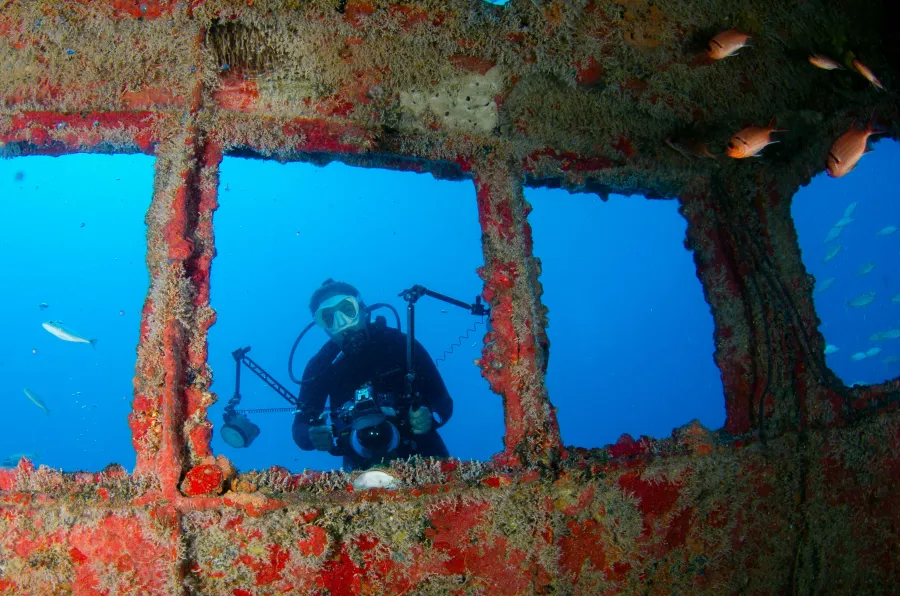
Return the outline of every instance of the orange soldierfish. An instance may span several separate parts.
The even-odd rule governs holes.
[[[808,57],[808,61],[813,65],[821,69],[827,70],[844,69],[842,65],[836,61],[828,57],[818,54],[813,54]]]
[[[718,34],[709,41],[706,52],[708,56],[714,60],[722,59],[734,54],[740,49],[749,45],[748,41],[750,36],[733,29],[729,29]]]
[[[774,117],[767,127],[762,127],[750,126],[743,129],[733,136],[732,136],[727,145],[726,154],[730,157],[737,159],[756,156],[763,148],[770,144],[779,142],[771,140],[771,133],[776,132],[783,132],[787,129],[776,129]]]
[[[859,160],[867,151],[867,141],[869,136],[883,132],[873,129],[874,113],[866,128],[861,130],[856,127],[855,123],[836,140],[829,151],[826,161],[826,171],[829,176],[835,178],[841,177],[853,170]]]
[[[884,90],[883,85],[867,66],[862,63],[858,59],[854,58],[852,62],[853,67],[876,88],[880,90]]]

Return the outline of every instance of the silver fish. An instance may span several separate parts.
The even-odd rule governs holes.
[[[865,275],[871,272],[875,268],[876,264],[873,262],[869,262],[860,267],[861,268],[857,271],[857,275],[860,276]]]
[[[892,300],[893,303],[900,303],[900,294],[896,294],[898,295],[893,296],[891,300]]]
[[[884,339],[883,332],[876,332],[869,337],[869,341],[880,341]]]
[[[55,336],[66,341],[78,343],[88,343],[96,347],[97,340],[96,338],[92,339],[85,338],[74,331],[63,326],[61,321],[50,321],[42,323],[43,328]]]
[[[814,292],[819,293],[824,292],[831,288],[835,282],[836,278],[834,277],[830,277],[821,281]]]
[[[883,364],[893,364],[900,363],[900,355],[895,354],[882,359]]]
[[[14,467],[18,465],[20,459],[25,458],[33,462],[40,457],[40,453],[15,453],[8,456],[3,459],[2,464],[5,467]]]
[[[866,356],[868,357],[872,357],[876,356],[881,353],[882,349],[879,347],[873,347],[866,351]]]
[[[855,220],[851,217],[846,217],[846,216],[834,224],[836,228],[837,227],[845,227],[854,221]]]
[[[39,396],[34,392],[27,388],[23,388],[23,391],[30,401],[31,401],[40,408],[45,411],[46,414],[49,415],[50,411]]]
[[[842,247],[842,245],[838,243],[831,246],[828,250],[823,260],[823,263],[831,260],[838,254]]]
[[[847,303],[849,306],[858,308],[867,306],[873,302],[877,294],[873,291],[858,296]]]
[[[844,212],[844,218],[850,218],[853,214],[857,206],[857,202],[852,202],[851,204],[847,206]]]
[[[824,351],[824,354],[827,355],[833,354],[839,351],[838,347],[831,344],[827,344]]]
[[[842,227],[835,226],[831,228],[826,236],[824,243],[828,243],[837,239],[840,235],[842,231]]]
[[[889,236],[893,234],[898,230],[897,226],[890,225],[883,228],[876,233],[876,236]]]
[[[864,352],[858,352],[856,353],[855,353],[851,356],[851,360],[856,361],[860,361],[866,358],[868,355]]]
[[[880,337],[883,339],[900,339],[900,329],[891,329],[883,332],[879,332]]]

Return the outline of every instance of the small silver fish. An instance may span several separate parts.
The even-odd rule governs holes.
[[[48,415],[50,414],[50,411],[40,397],[36,393],[31,390],[27,388],[23,388],[23,391],[27,398],[31,401]]]
[[[883,228],[876,233],[876,236],[889,236],[893,234],[898,230],[897,226],[890,225]]]
[[[33,462],[40,457],[40,453],[15,453],[8,456],[3,459],[2,464],[5,467],[14,467],[18,465],[19,461],[23,458],[25,458]]]
[[[821,281],[816,288],[815,293],[820,293],[824,292],[831,288],[835,282],[836,278],[834,277],[830,277]]]
[[[43,328],[55,336],[65,341],[80,343],[88,343],[93,346],[96,346],[97,339],[88,339],[83,337],[74,331],[63,326],[61,321],[50,321],[42,323]]]
[[[864,307],[870,305],[874,300],[877,294],[873,291],[859,295],[847,303],[849,306],[859,308]]]
[[[39,309],[42,310],[49,308],[49,306],[47,303],[43,303],[43,302],[39,304]]]
[[[884,339],[883,332],[876,332],[869,337],[869,341],[881,341]]]
[[[840,228],[845,227],[854,221],[855,220],[851,217],[846,216],[842,218],[842,219],[835,223],[835,227],[839,227]]]
[[[831,246],[828,250],[822,262],[827,262],[831,260],[838,254],[842,247],[842,245],[838,243]]]
[[[896,294],[898,295],[893,296],[891,300],[892,300],[893,303],[900,303],[900,294]]]
[[[850,218],[853,214],[854,213],[857,206],[857,202],[853,202],[845,208],[844,215],[843,213],[844,218]]]
[[[881,353],[882,349],[879,347],[873,347],[866,351],[866,356],[868,357],[872,357],[876,356]]]
[[[856,361],[860,361],[866,358],[868,355],[864,352],[858,352],[856,353],[855,353],[851,356],[851,360]]]
[[[827,344],[824,351],[824,354],[827,355],[833,354],[839,351],[838,347],[831,344]]]
[[[885,364],[893,364],[900,363],[900,355],[891,355],[881,360]]]
[[[861,268],[857,271],[857,275],[860,276],[865,275],[871,272],[875,268],[876,264],[873,262],[869,262],[860,267]]]
[[[842,227],[835,226],[830,229],[824,241],[826,244],[835,240],[839,237],[843,229]]]
[[[900,329],[891,329],[883,332],[879,332],[881,338],[886,340],[893,339],[900,339]]]

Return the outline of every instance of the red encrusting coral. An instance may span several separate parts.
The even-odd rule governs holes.
[[[222,492],[224,479],[224,475],[221,469],[217,466],[213,464],[198,465],[187,472],[184,479],[181,484],[181,491],[188,496],[214,495]]]
[[[773,593],[836,584],[854,590],[897,584],[900,568],[889,546],[897,543],[900,505],[892,482],[900,474],[897,381],[849,392],[819,379],[814,356],[823,350],[808,283],[785,214],[790,200],[762,160],[748,185],[736,172],[677,171],[652,151],[654,131],[580,118],[572,103],[549,97],[545,112],[522,91],[548,74],[587,106],[614,64],[621,97],[657,123],[723,114],[660,88],[653,71],[639,72],[612,52],[623,39],[629,56],[665,43],[669,26],[680,41],[696,32],[675,29],[676,10],[631,3],[617,22],[599,1],[573,8],[559,2],[461,10],[353,0],[335,5],[313,2],[279,15],[279,4],[122,0],[53,5],[13,3],[0,14],[0,34],[18,80],[4,87],[0,142],[4,155],[57,155],[88,150],[139,151],[157,156],[157,182],[148,224],[151,291],[143,306],[130,428],[138,459],[133,477],[120,468],[65,474],[21,460],[14,469],[0,469],[0,593],[167,593],[188,590],[244,596],[258,592],[403,593],[422,591],[513,593],[609,593],[647,590]],[[504,450],[486,464],[421,463],[401,491],[354,491],[346,477],[268,469],[259,483],[238,479],[230,461],[211,458],[212,426],[204,411],[212,402],[205,335],[215,319],[209,302],[214,250],[212,219],[222,153],[237,147],[284,160],[310,154],[404,170],[474,178],[485,253],[483,295],[494,311],[479,366],[492,389],[503,396],[507,427]],[[566,188],[703,188],[681,193],[690,249],[716,322],[716,355],[725,391],[728,436],[688,424],[664,440],[626,436],[604,449],[563,451],[540,364],[548,338],[522,176],[534,184],[559,184]],[[422,85],[409,72],[485,73],[500,64],[508,77],[494,96],[502,123],[489,135],[444,129],[434,121],[406,129],[378,100]],[[290,72],[252,73],[244,66],[206,74],[203,59],[220,57],[206,37],[223,24],[314,43],[320,28],[337,41],[313,57],[323,94],[296,101],[297,112],[265,79],[271,73],[305,85]],[[122,38],[118,56],[137,51],[147,58],[88,81],[74,80],[72,66],[106,64],[109,47],[65,49],[64,42],[86,25]],[[357,63],[384,33],[415,36],[423,65]],[[161,65],[168,41],[190,55],[190,86]],[[758,89],[770,89],[730,62],[749,110]],[[497,35],[496,51],[487,52],[475,24],[485,18]],[[569,27],[583,43],[570,55],[560,51]],[[690,63],[684,56],[654,65],[655,73]],[[691,65],[695,74],[717,67],[704,59]],[[297,31],[279,28],[282,15]],[[763,365],[771,348],[775,367]]]

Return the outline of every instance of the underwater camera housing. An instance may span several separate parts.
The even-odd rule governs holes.
[[[344,404],[337,413],[338,417],[349,428],[342,434],[349,433],[349,446],[359,457],[368,458],[382,456],[396,450],[400,441],[400,434],[398,428],[389,418],[388,412],[392,413],[392,417],[396,416],[392,408],[382,408],[381,403],[388,395],[378,395],[373,390],[371,384],[367,383],[355,392],[354,398]]]

